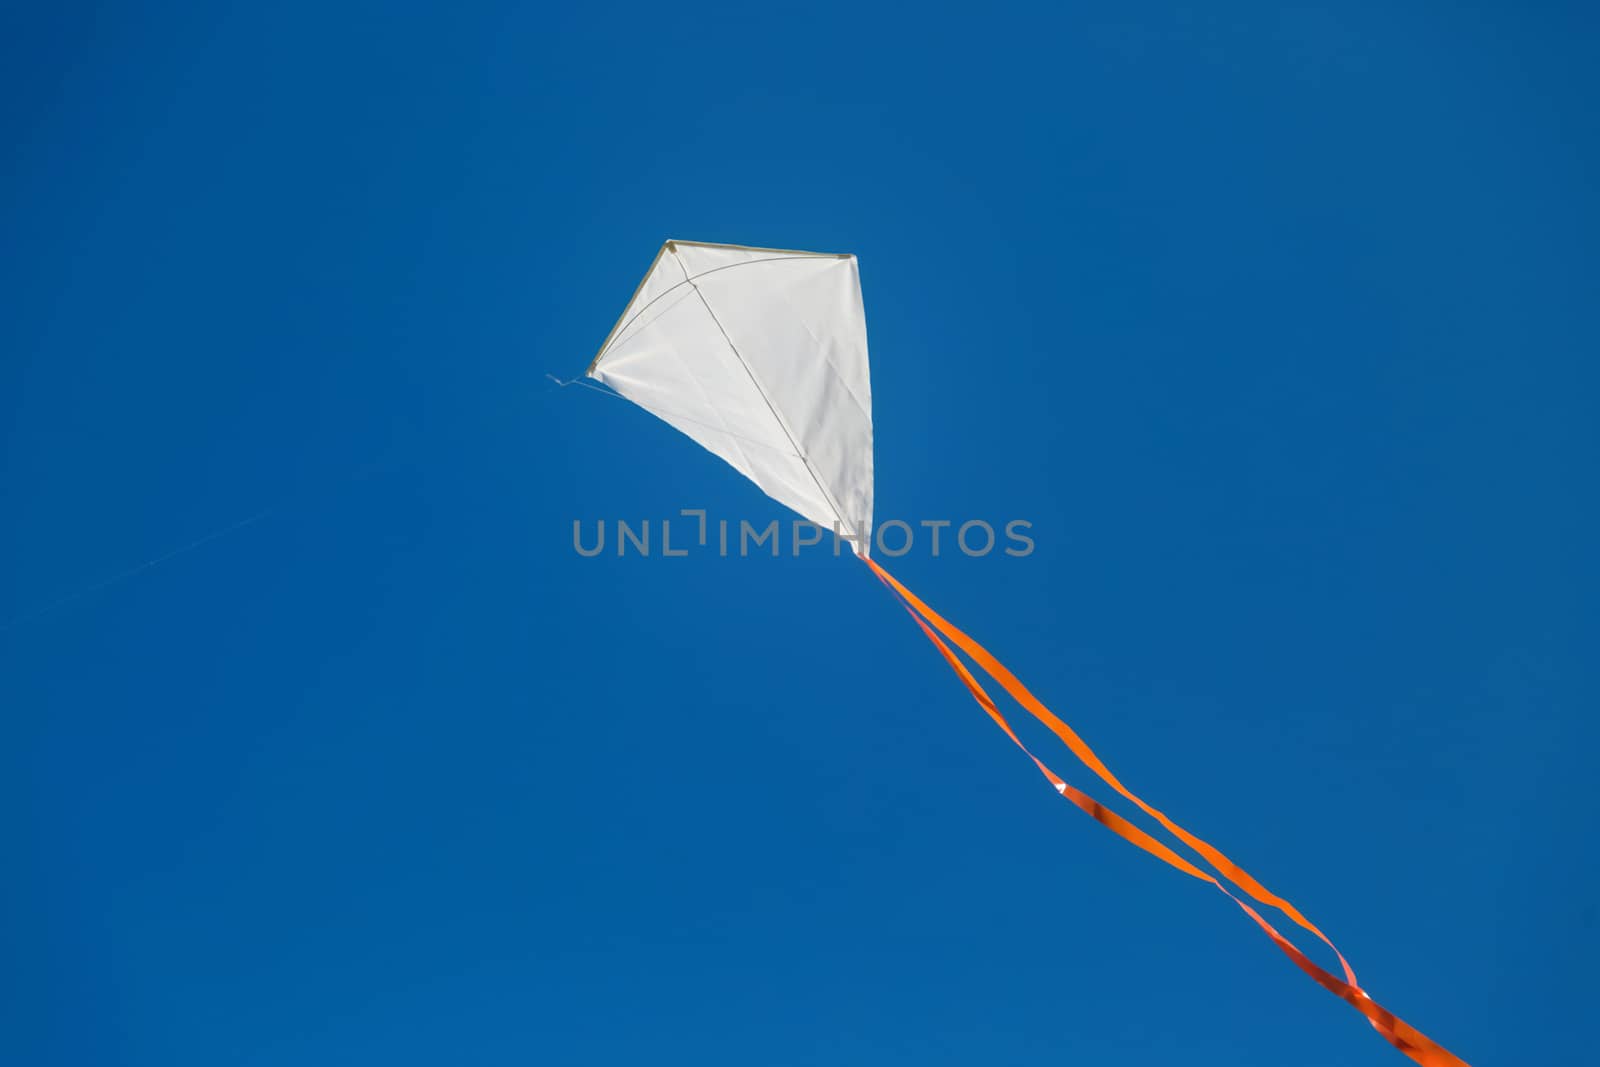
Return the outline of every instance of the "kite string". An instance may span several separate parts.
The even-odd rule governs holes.
[[[271,514],[274,509],[269,508],[197,539],[181,547],[172,550],[84,587],[68,593],[41,607],[18,616],[0,626],[0,632],[5,632],[23,624],[45,616],[67,604],[137,575],[255,523]]]
[[[674,419],[705,428],[735,439],[797,459],[804,459],[781,446],[769,444],[687,416],[653,406],[596,385],[585,379],[579,378],[563,381],[548,372],[545,376],[561,387],[578,386],[600,395],[633,404],[650,412],[665,421]]]
[[[213,531],[195,540],[95,582],[82,586],[30,611],[25,611],[0,624],[0,633],[4,633],[54,612],[66,605],[124,581],[254,524],[269,516],[289,510],[295,510],[309,499],[316,499],[333,491],[329,485],[320,490],[310,489],[294,493],[273,506]],[[345,468],[333,481],[334,486],[389,468],[394,461],[370,459]],[[520,413],[521,409],[514,407],[499,413],[495,421]],[[575,382],[564,382],[552,375],[545,375],[558,385],[565,386]]]

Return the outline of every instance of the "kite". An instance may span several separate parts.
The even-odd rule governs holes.
[[[864,308],[856,256],[673,240],[662,247],[585,373],[586,377],[660,418],[727,462],[770,497],[851,544],[855,554],[901,604],[986,713],[1062,797],[1132,845],[1190,877],[1209,884],[1231,899],[1303,973],[1356,1010],[1392,1045],[1423,1067],[1466,1067],[1465,1062],[1370,998],[1331,939],[1288,901],[1268,889],[1219,850],[1131,791],[1069,725],[1050,710],[989,651],[930,607],[871,557],[874,479],[872,410]],[[1190,850],[1189,857],[1070,785],[1025,745],[978,679],[967,659],[1058,737],[1085,768]],[[1343,977],[1322,969],[1250,903],[1275,910],[1332,950]]]

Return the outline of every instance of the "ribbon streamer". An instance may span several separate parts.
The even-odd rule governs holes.
[[[1288,902],[1272,893],[1208,842],[1189,832],[1126,788],[1081,738],[1030,693],[1015,676],[978,643],[936,613],[869,557],[861,557],[905,608],[990,717],[1029,758],[1059,794],[1106,827],[1140,849],[1188,875],[1214,885],[1245,912],[1293,962],[1313,980],[1363,1014],[1384,1038],[1422,1067],[1469,1067],[1465,1062],[1374,1001],[1357,983],[1352,968],[1329,938]],[[1311,960],[1252,907],[1237,897],[1221,880],[1195,866],[1160,841],[1067,783],[1026,748],[977,679],[939,634],[966,653],[1025,708],[1061,738],[1085,766],[1207,860],[1225,878],[1258,902],[1274,906],[1328,946],[1338,958],[1346,977],[1342,981]]]

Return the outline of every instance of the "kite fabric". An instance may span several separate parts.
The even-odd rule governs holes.
[[[1118,836],[1183,873],[1216,887],[1243,910],[1293,963],[1321,986],[1353,1007],[1392,1045],[1422,1067],[1466,1067],[1465,1062],[1378,1004],[1362,989],[1344,956],[1315,924],[1216,849],[1131,791],[1069,725],[1054,714],[985,648],[938,614],[869,556],[873,500],[871,401],[864,312],[855,256],[668,240],[660,251],[586,373],[671,425],[726,461],[769,496],[819,525],[849,539],[857,554],[911,616],[990,718],[1023,751],[1059,794]],[[1059,738],[1090,772],[1167,831],[1215,874],[1069,784],[1027,749],[957,649]],[[1340,963],[1342,980],[1317,965],[1233,890],[1280,913],[1329,947]]]
[[[822,527],[850,540],[859,555],[869,554],[873,503],[872,428],[864,311],[855,256],[667,241],[586,373],[683,432],[757,484],[764,493]]]

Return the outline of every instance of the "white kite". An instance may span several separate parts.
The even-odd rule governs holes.
[[[664,244],[586,374],[663,419],[733,466],[769,496],[825,529],[835,530],[865,556],[870,544],[873,507],[873,439],[865,320],[856,257],[670,240]]]
[[[874,485],[872,415],[865,321],[855,256],[671,240],[665,243],[587,371],[588,376],[662,419],[722,458],[772,498],[813,522],[850,540],[858,555],[892,591],[987,713],[1024,752],[1060,795],[1124,839],[1183,873],[1215,886],[1234,900],[1302,971],[1363,1014],[1377,1031],[1412,1060],[1427,1067],[1466,1067],[1463,1061],[1376,1003],[1362,990],[1351,967],[1320,929],[1215,848],[1130,791],[1071,727],[1054,714],[988,651],[929,607],[870,557]],[[1187,857],[1063,780],[1024,745],[953,645],[1056,735],[1091,772],[1192,851]],[[1333,950],[1344,974],[1342,979],[1315,964],[1238,894],[1282,913]]]

